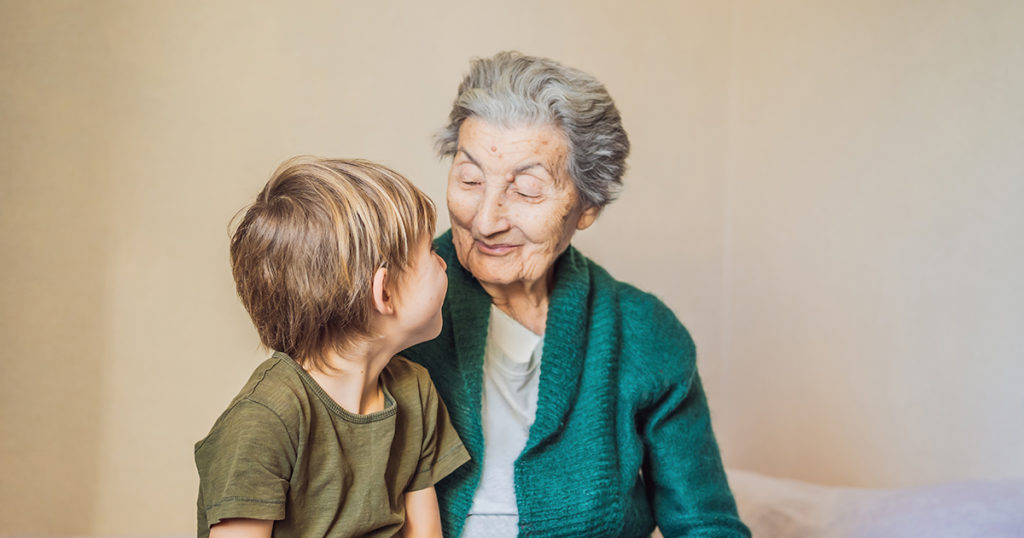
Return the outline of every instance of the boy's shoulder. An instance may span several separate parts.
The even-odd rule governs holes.
[[[276,354],[262,362],[253,372],[246,383],[215,422],[209,433],[195,445],[197,459],[201,455],[200,450],[209,451],[203,447],[211,442],[216,446],[220,439],[233,437],[253,429],[265,430],[267,433],[278,428],[283,428],[283,433],[294,445],[296,428],[294,426],[301,420],[304,404],[303,400],[308,400],[300,378],[293,367],[287,362],[292,360],[286,355]]]
[[[301,368],[286,354],[276,352],[255,369],[245,384],[229,405],[224,415],[228,414],[240,405],[255,405],[264,408],[286,424],[294,424],[302,416],[302,409],[308,407],[309,393],[297,369]]]
[[[272,356],[267,359],[256,368],[237,396],[235,400],[246,399],[251,400],[274,407],[279,403],[292,402],[298,397],[306,392],[302,378],[297,369],[301,367],[285,354],[276,351]]]
[[[429,374],[425,367],[401,356],[395,355],[382,372],[391,391],[400,390],[406,392],[411,390],[419,392],[424,396],[429,392],[433,391],[433,384]]]
[[[410,413],[410,416],[427,416],[435,413],[439,405],[443,405],[439,395],[428,371],[425,367],[401,356],[394,356],[382,373],[381,380],[398,405],[401,412]]]

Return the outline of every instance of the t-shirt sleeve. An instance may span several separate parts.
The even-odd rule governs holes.
[[[417,470],[407,491],[415,491],[432,486],[468,461],[470,457],[449,418],[447,411],[426,371],[422,370],[421,375],[425,377],[422,401],[423,408],[424,436],[421,453]]]
[[[208,436],[195,446],[195,459],[200,478],[200,511],[205,510],[207,527],[227,518],[248,518],[268,520],[280,520],[285,518],[285,506],[295,451],[288,431],[278,414],[260,403],[249,400],[239,400],[216,423]]]

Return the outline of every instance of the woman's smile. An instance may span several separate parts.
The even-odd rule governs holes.
[[[479,240],[474,240],[474,246],[483,254],[491,256],[502,256],[508,254],[520,245],[505,243],[489,243]]]

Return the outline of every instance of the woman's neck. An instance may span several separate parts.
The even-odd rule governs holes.
[[[481,282],[481,286],[490,295],[492,303],[498,308],[537,335],[543,335],[545,331],[547,313],[549,302],[549,274],[543,278],[534,282],[517,282],[510,284],[495,285]]]

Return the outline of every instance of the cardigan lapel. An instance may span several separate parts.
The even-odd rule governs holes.
[[[590,277],[585,258],[574,247],[570,246],[555,262],[554,288],[551,292],[544,338],[536,417],[523,452],[525,454],[559,431],[577,396],[587,347],[588,332]],[[483,362],[489,323],[490,298],[469,271],[460,265],[450,246],[449,232],[442,236],[442,256],[449,258],[457,267],[449,272],[449,300],[455,351],[463,377],[463,385],[458,397],[468,405],[460,406],[466,414],[456,419],[464,426],[460,431],[473,457],[482,456],[484,442],[480,414]]]
[[[543,345],[536,415],[525,448],[515,462],[515,485],[521,534],[554,535],[566,531],[565,507],[575,503],[575,507],[593,521],[613,525],[594,535],[615,535],[623,530],[614,525],[623,509],[622,498],[607,490],[601,495],[580,496],[579,485],[554,467],[568,461],[576,472],[580,464],[586,466],[592,483],[613,484],[615,479],[614,412],[609,406],[616,386],[607,375],[613,375],[614,359],[618,344],[617,309],[601,289],[592,290],[591,263],[571,245],[556,261]],[[448,303],[454,347],[462,388],[455,391],[449,411],[473,460],[452,474],[460,481],[456,492],[441,499],[454,533],[460,533],[481,476],[484,441],[481,422],[483,363],[492,301],[476,280],[458,261],[450,242],[450,232],[439,239],[438,251],[450,266]],[[571,413],[582,406],[584,424],[577,421],[575,429],[567,429]],[[578,401],[583,383],[591,384],[586,401]],[[553,445],[550,441],[559,434],[571,437],[565,444]],[[607,419],[594,424],[585,417],[598,415]],[[590,334],[592,319],[605,318]],[[590,376],[583,374],[587,362]]]
[[[463,404],[457,406],[461,414],[457,419],[464,442],[475,460],[482,461],[484,445],[481,417],[484,355],[489,322],[490,298],[469,271],[460,265],[452,250],[448,264],[455,269],[449,271],[449,286],[448,299],[451,318],[455,357],[458,362],[457,371],[461,372],[461,389],[454,392]]]
[[[589,294],[590,280],[585,258],[571,246],[556,261],[554,278],[555,284],[550,296],[541,360],[538,401],[535,421],[530,430],[524,454],[529,452],[560,430],[576,398],[583,371],[584,357],[586,349],[589,308],[587,300]]]

